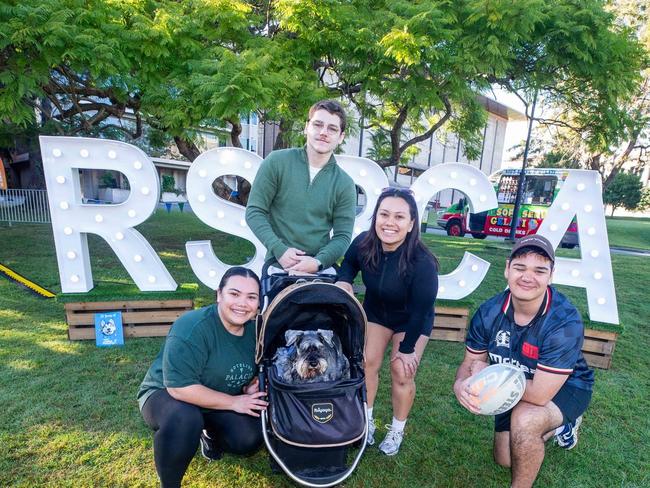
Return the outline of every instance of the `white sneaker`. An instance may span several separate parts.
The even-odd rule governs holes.
[[[376,426],[374,422],[374,419],[370,418],[368,420],[368,434],[366,444],[370,446],[374,445],[375,443],[374,435],[376,430]]]
[[[398,431],[394,430],[389,426],[387,424],[388,432],[386,436],[379,446],[379,450],[388,456],[392,456],[397,454],[399,450],[404,435],[404,431]]]
[[[582,422],[582,416],[580,416],[576,419],[575,424],[569,423],[565,424],[562,431],[558,434],[555,435],[555,441],[558,445],[564,449],[569,450],[575,447],[578,441],[578,430]]]

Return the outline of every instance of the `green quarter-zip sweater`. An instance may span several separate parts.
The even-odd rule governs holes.
[[[256,176],[249,197],[246,212],[246,220],[251,230],[267,249],[266,260],[278,260],[290,246],[302,250],[319,260],[325,269],[344,254],[350,243],[355,216],[356,200],[356,191],[353,179],[337,165],[333,155],[310,183],[309,166],[305,147],[274,151],[264,160]]]

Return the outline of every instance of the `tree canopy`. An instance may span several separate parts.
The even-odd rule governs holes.
[[[184,2],[169,0],[7,0],[0,5],[0,110],[4,136],[26,131],[78,135],[93,135],[162,144],[172,138],[183,154],[192,161],[199,151],[192,137],[196,128],[230,124],[232,141],[237,146],[240,114],[256,111],[265,119],[280,122],[278,146],[289,144],[293,128],[301,127],[307,107],[320,97],[345,97],[375,135],[377,162],[383,166],[396,164],[419,143],[438,131],[453,131],[462,139],[468,159],[477,156],[487,113],[476,98],[495,82],[523,95],[542,89],[547,100],[575,114],[571,121],[581,127],[590,147],[607,147],[631,125],[621,105],[638,89],[643,57],[632,28],[617,23],[598,0],[441,1],[371,0],[278,0],[274,2],[235,0],[195,0]]]
[[[650,71],[649,67],[650,41],[647,20],[650,10],[650,0],[616,0],[600,16],[614,18],[614,32],[639,41],[634,53],[627,52],[621,45],[621,39],[612,39],[612,46],[618,57],[611,63],[614,69],[626,69],[628,76],[617,75],[611,70],[604,70],[603,88],[594,89],[593,82],[586,81],[583,87],[577,85],[571,89],[575,102],[568,104],[558,103],[552,96],[546,101],[552,115],[537,120],[541,123],[535,130],[537,165],[546,165],[550,154],[558,166],[583,168],[599,171],[605,189],[625,166],[640,168],[648,164],[648,149],[650,145]],[[587,65],[585,71],[587,77],[593,77]]]
[[[0,51],[2,55],[0,78],[0,117],[18,126],[43,125],[48,132],[69,135],[98,135],[136,140],[142,137],[145,125],[174,138],[182,153],[192,160],[200,152],[191,142],[192,130],[202,126],[220,125],[227,121],[238,126],[240,115],[256,110],[279,114],[284,111],[278,95],[292,96],[305,90],[305,84],[316,86],[316,75],[299,56],[299,49],[287,50],[284,42],[271,42],[271,37],[264,32],[268,23],[263,11],[252,1],[121,1],[29,0],[6,2],[0,6]],[[286,52],[294,56],[293,62],[287,63]]]
[[[474,95],[489,91],[493,82],[523,96],[542,90],[546,99],[565,110],[579,110],[578,122],[588,131],[587,138],[593,145],[610,143],[620,134],[628,119],[619,106],[637,89],[643,56],[640,46],[629,30],[616,24],[614,16],[605,11],[603,2],[592,0],[577,2],[570,0],[471,1],[433,2],[342,0],[279,0],[278,9],[281,24],[309,45],[322,70],[324,85],[349,99],[361,114],[368,128],[385,133],[390,145],[389,154],[378,161],[382,165],[398,164],[403,151],[441,129],[455,131],[464,142],[466,154],[471,159],[478,154],[485,113]]]
[[[638,175],[622,172],[618,172],[611,183],[605,190],[603,194],[603,199],[604,203],[612,207],[612,217],[616,208],[623,207],[629,210],[635,210],[641,201],[642,193],[642,184]]]

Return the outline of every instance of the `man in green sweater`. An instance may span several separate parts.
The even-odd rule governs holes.
[[[302,148],[273,151],[263,162],[256,176],[249,197],[246,212],[246,220],[250,228],[267,249],[266,261],[279,264],[285,271],[297,273],[313,273],[329,267],[344,254],[351,241],[356,205],[356,190],[353,180],[337,164],[333,154],[336,147],[343,141],[346,122],[345,112],[339,102],[325,100],[316,103],[310,109],[304,132],[306,136],[306,145]]]

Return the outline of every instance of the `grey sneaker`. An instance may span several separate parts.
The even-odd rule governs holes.
[[[391,428],[391,426],[385,426],[388,428],[388,432],[386,436],[379,446],[379,450],[388,456],[392,456],[397,454],[399,450],[404,435],[404,431],[396,431]]]
[[[562,431],[558,434],[555,435],[555,441],[558,445],[564,449],[569,450],[576,446],[578,441],[578,430],[582,422],[582,415],[576,419],[575,424],[569,423],[565,424]]]
[[[368,420],[368,434],[366,444],[370,446],[374,445],[375,444],[375,440],[374,435],[376,430],[376,426],[374,422],[374,419],[370,418]]]
[[[209,436],[206,430],[203,430],[200,439],[200,443],[201,453],[204,458],[209,461],[215,461],[220,460],[223,456],[223,451],[216,446],[214,442]]]

